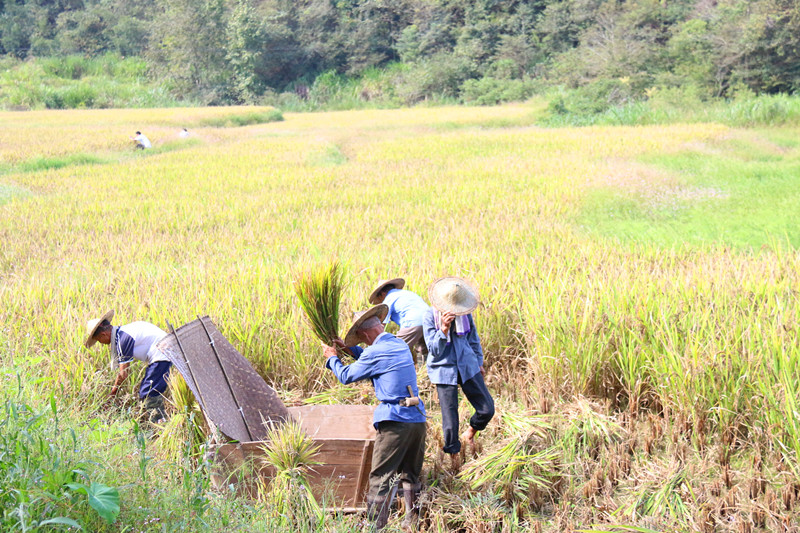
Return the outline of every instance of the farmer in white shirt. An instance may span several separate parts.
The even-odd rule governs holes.
[[[139,131],[137,131],[135,137],[130,137],[136,144],[136,148],[141,150],[152,148],[152,145],[149,139],[143,134]]]
[[[139,399],[143,401],[145,408],[151,411],[150,422],[159,422],[165,418],[163,407],[164,394],[167,388],[167,380],[171,365],[166,356],[155,346],[167,333],[151,323],[141,321],[119,326],[113,326],[110,321],[113,317],[115,311],[111,310],[100,318],[88,321],[85,345],[88,349],[97,342],[110,346],[113,367],[118,365],[118,373],[110,393],[111,398],[116,395],[121,384],[128,376],[130,363],[136,358],[147,365],[146,374],[139,387]]]
[[[396,335],[406,343],[414,356],[415,367],[417,362],[417,355],[425,356],[428,352],[423,333],[423,319],[429,307],[422,298],[415,293],[403,289],[405,281],[402,277],[389,280],[381,280],[370,294],[368,299],[371,304],[376,305],[382,303],[388,306],[389,312],[384,323],[391,321],[397,324],[400,328]]]

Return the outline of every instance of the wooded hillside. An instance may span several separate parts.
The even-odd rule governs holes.
[[[139,56],[147,62],[147,76],[167,86],[175,97],[208,104],[264,102],[267,96],[289,92],[303,100],[316,82],[319,88],[336,80],[372,77],[375,87],[361,85],[359,98],[366,99],[385,96],[387,92],[401,105],[433,97],[457,97],[479,103],[525,98],[538,89],[554,85],[586,88],[592,96],[613,104],[640,98],[655,90],[681,90],[701,97],[726,96],[746,88],[757,93],[795,92],[800,86],[800,9],[796,0],[316,0],[0,0],[0,53],[23,59],[79,54],[91,57],[112,53],[122,57]]]

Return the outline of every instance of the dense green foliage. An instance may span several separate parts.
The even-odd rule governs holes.
[[[792,93],[800,87],[800,10],[795,0],[398,0],[201,0],[132,0],[9,0],[0,3],[0,53],[22,59],[79,55],[93,58],[106,53],[144,58],[149,78],[168,89],[175,98],[203,103],[276,103],[286,108],[405,105],[435,98],[483,104],[523,99],[548,86],[583,87],[592,113],[644,98],[656,91],[676,89],[703,98],[730,95],[745,88],[758,93]],[[45,107],[102,107],[102,99],[69,95],[42,98]],[[120,105],[136,105],[136,97],[118,98]]]

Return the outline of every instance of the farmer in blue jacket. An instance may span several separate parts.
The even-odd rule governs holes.
[[[372,382],[379,404],[374,411],[374,424],[377,434],[373,449],[372,468],[369,478],[368,515],[379,530],[387,525],[390,508],[396,491],[396,479],[403,483],[403,492],[407,512],[403,526],[415,529],[418,516],[417,499],[421,489],[420,476],[424,458],[426,427],[425,407],[419,399],[416,375],[411,353],[406,343],[384,330],[383,321],[388,312],[388,307],[382,304],[371,308],[358,316],[343,341],[337,339],[336,344],[357,360],[346,366],[340,361],[335,348],[325,346],[326,365],[344,385],[369,378]],[[359,343],[368,344],[366,349],[358,348]]]
[[[461,442],[459,438],[458,389],[459,385],[475,411],[470,420],[470,424],[463,437],[474,451],[474,436],[485,428],[495,413],[494,402],[484,381],[483,352],[471,313],[478,307],[479,299],[477,290],[465,280],[454,276],[436,280],[429,289],[429,299],[433,307],[425,314],[423,323],[424,337],[428,348],[427,369],[430,380],[436,387],[441,410],[444,442],[443,451],[451,455],[453,467],[457,469],[460,461]]]
[[[388,314],[383,323],[393,322],[400,326],[396,336],[405,342],[411,350],[416,366],[417,354],[423,357],[428,353],[424,338],[422,325],[424,316],[429,307],[421,297],[415,293],[404,289],[405,281],[402,277],[388,280],[381,280],[374,289],[369,296],[369,302],[374,305],[382,303],[388,306]]]

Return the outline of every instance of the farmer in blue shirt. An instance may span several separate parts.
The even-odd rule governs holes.
[[[483,352],[471,313],[477,307],[479,300],[477,289],[460,277],[440,278],[430,286],[429,295],[432,307],[425,316],[423,326],[425,339],[429,352],[427,363],[428,376],[437,389],[437,394],[441,408],[444,443],[443,452],[450,454],[454,469],[460,465],[461,442],[459,438],[458,385],[476,411],[470,419],[470,425],[463,437],[474,451],[475,446],[474,439],[476,434],[485,428],[494,415],[494,403],[484,381]]]
[[[385,528],[396,488],[395,481],[398,475],[402,483],[407,512],[403,526],[415,528],[419,512],[417,501],[421,486],[420,475],[424,458],[426,427],[425,408],[418,396],[416,373],[409,348],[403,341],[385,331],[382,322],[388,313],[388,307],[382,304],[371,308],[358,316],[343,341],[337,339],[336,345],[357,360],[346,367],[338,358],[336,348],[325,346],[326,365],[343,384],[371,378],[379,404],[374,411],[374,425],[377,431],[373,452],[367,501],[369,518],[374,521],[377,529]],[[360,343],[368,344],[366,349],[355,346]]]
[[[96,342],[110,346],[113,367],[118,367],[118,373],[110,393],[111,398],[116,395],[121,384],[128,376],[130,363],[135,359],[142,361],[147,365],[145,376],[139,387],[139,399],[143,401],[145,408],[151,411],[150,422],[162,422],[166,417],[163,407],[164,394],[168,386],[167,379],[172,365],[164,354],[155,346],[167,333],[151,323],[139,321],[117,327],[110,323],[115,311],[111,310],[100,318],[87,321],[87,335],[84,343],[87,348],[91,348]]]
[[[406,342],[414,355],[415,367],[418,353],[420,357],[426,356],[428,352],[423,335],[423,318],[429,307],[421,297],[415,293],[404,289],[405,281],[402,277],[389,280],[381,280],[369,296],[369,302],[374,305],[382,303],[388,306],[389,311],[384,323],[395,322],[400,328],[396,336]]]

